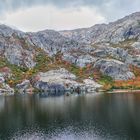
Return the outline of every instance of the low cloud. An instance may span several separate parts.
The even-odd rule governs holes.
[[[57,29],[59,25],[60,30],[63,27],[67,29],[71,28],[82,27],[88,26],[92,24],[99,23],[103,21],[109,22],[117,19],[134,12],[139,11],[140,0],[87,0],[1,0],[0,3],[0,22],[10,24],[17,26],[22,29],[29,29],[33,30],[37,28],[39,29],[41,28],[48,27],[56,29]],[[38,11],[39,7],[42,7],[42,10]],[[48,19],[51,15],[52,19]],[[37,21],[38,18],[41,21]],[[52,20],[52,25],[50,25],[50,24]],[[52,9],[53,13],[50,12]],[[35,24],[31,26],[30,24]]]
[[[3,11],[10,10],[14,10],[25,7],[31,7],[37,5],[50,5],[50,4],[60,8],[66,8],[76,6],[76,7],[87,6],[92,7],[92,6],[96,7],[101,10],[106,11],[113,11],[117,10],[117,12],[125,10],[126,11],[132,10],[132,12],[135,8],[135,10],[139,10],[140,1],[138,0],[105,0],[3,0],[1,1],[0,2],[0,8],[1,12]]]
[[[83,27],[89,27],[95,25],[93,24],[101,23],[105,22],[105,18],[99,13],[94,8],[92,9],[88,7],[79,7],[81,8],[74,10],[76,9],[71,8],[65,9],[59,9],[53,6],[37,6],[25,10],[21,10],[7,14],[5,20],[1,21],[4,24],[10,24],[24,31],[36,31],[46,29],[50,29],[61,30],[78,28]]]

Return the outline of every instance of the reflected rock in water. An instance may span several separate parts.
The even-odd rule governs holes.
[[[0,111],[4,109],[5,100],[2,96],[0,99]]]

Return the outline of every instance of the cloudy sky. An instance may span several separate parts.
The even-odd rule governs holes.
[[[0,23],[2,24],[6,24],[19,29],[23,31],[37,31],[47,29],[63,30],[68,29],[72,29],[84,27],[89,27],[99,23],[107,23],[115,20],[131,13],[138,11],[140,11],[140,0],[87,0],[0,0]]]

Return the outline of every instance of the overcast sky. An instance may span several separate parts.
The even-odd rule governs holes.
[[[95,24],[103,23],[107,23],[115,20],[124,16],[135,12],[140,11],[140,0],[0,0],[0,23],[9,25],[13,27],[17,27],[19,29],[23,31],[37,31],[47,29],[53,29],[57,30],[72,29],[84,27],[89,27],[94,25]]]

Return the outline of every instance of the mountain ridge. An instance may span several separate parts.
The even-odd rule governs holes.
[[[137,12],[111,23],[107,24],[98,24],[88,28],[65,31],[46,30],[35,32],[24,32],[17,30],[11,28],[5,25],[0,25],[0,70],[6,67],[11,68],[13,77],[6,80],[6,81],[15,80],[15,82],[10,85],[14,86],[21,83],[24,79],[21,73],[26,77],[26,81],[31,79],[40,72],[46,72],[57,69],[63,70],[64,74],[67,70],[77,76],[77,81],[84,81],[87,77],[100,83],[104,82],[105,86],[110,81],[114,80],[115,81],[121,80],[126,81],[130,80],[135,79],[139,76],[140,60],[140,12]],[[62,69],[65,68],[66,70]]]
[[[100,36],[101,35],[104,33],[105,34],[104,32],[107,32],[108,35],[111,30],[110,28],[114,28],[112,29],[117,28],[114,26],[120,25],[118,26],[123,26],[123,29],[125,24],[126,27],[126,25],[131,27],[132,26],[136,24],[136,23],[132,21],[137,20],[139,21],[140,19],[140,12],[137,12],[130,15],[126,16],[125,17],[113,22],[111,22],[108,24],[98,24],[93,26],[89,28],[83,29],[74,30],[70,31],[64,31],[60,32],[64,35],[68,32],[72,32],[70,33],[75,32],[72,34],[71,35],[71,36],[74,35],[73,39],[74,38],[78,36],[78,32],[76,36],[75,33],[76,35],[75,31],[76,32],[81,30],[81,32],[85,32],[89,33],[87,32],[93,33],[91,32],[96,32],[96,29],[99,33],[100,34],[95,33],[96,34]],[[104,36],[100,38],[98,38],[97,37],[98,41],[93,41],[95,42],[90,41],[90,43],[94,43],[104,41],[103,39],[107,37]],[[115,43],[117,43],[120,41],[124,41],[120,39],[119,41],[117,40],[117,42],[109,40],[108,41]],[[94,37],[94,33],[93,35],[93,36],[90,36],[92,37],[88,39],[93,39]],[[122,25],[123,22],[124,25]],[[114,29],[113,32],[115,32]],[[100,32],[98,31],[101,30]],[[96,35],[95,38],[96,40]],[[126,28],[128,28],[127,26]],[[90,30],[92,31],[89,31]]]

